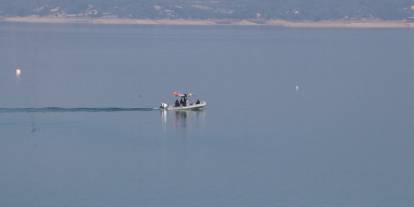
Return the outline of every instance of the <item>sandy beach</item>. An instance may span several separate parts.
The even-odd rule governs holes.
[[[414,21],[400,20],[385,20],[371,19],[363,20],[334,20],[312,21],[291,21],[279,19],[263,20],[235,20],[231,19],[227,20],[219,19],[209,19],[205,20],[189,19],[139,19],[117,18],[104,18],[74,17],[36,16],[29,16],[25,17],[0,17],[0,22],[40,23],[70,24],[100,24],[123,25],[192,25],[196,26],[215,25],[228,25],[251,26],[257,26],[261,25],[266,26],[278,26],[294,28],[414,28]]]

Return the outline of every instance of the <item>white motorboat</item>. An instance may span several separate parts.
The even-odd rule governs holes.
[[[161,110],[175,111],[182,110],[200,110],[204,108],[207,104],[207,102],[198,100],[196,102],[192,102],[189,98],[193,95],[190,93],[185,93],[187,94],[177,92],[173,92],[173,96],[175,96],[178,98],[180,98],[180,101],[176,100],[175,104],[171,105],[165,104],[167,103],[162,103],[160,107]]]

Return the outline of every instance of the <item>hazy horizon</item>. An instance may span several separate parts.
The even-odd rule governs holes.
[[[0,16],[26,16],[35,15],[99,17],[143,18],[156,19],[177,19],[181,18],[188,19],[207,19],[211,18],[220,19],[274,19],[301,20],[357,19],[375,18],[382,19],[405,19],[414,17],[414,0],[350,0],[346,1],[336,0],[296,0],[282,1],[267,0],[253,1],[237,0],[227,1],[223,0],[211,1],[185,0],[166,0],[146,1],[124,0],[76,0],[72,1],[52,0],[15,0],[13,1],[4,1],[0,2]]]

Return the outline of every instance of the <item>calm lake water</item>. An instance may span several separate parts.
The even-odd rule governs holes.
[[[163,206],[238,206],[318,206],[405,207],[414,206],[414,30],[396,29],[292,29],[273,27],[189,26],[132,26],[16,24],[0,23],[0,206],[38,206],[44,207],[67,206],[87,207],[138,206],[154,207]],[[113,111],[109,110],[92,111],[42,109],[38,112],[30,112],[23,108],[57,107],[68,108],[84,107],[101,109],[106,107],[129,108],[153,108],[164,102],[172,103],[175,99],[170,95],[173,90],[188,91],[208,102],[208,107],[201,112],[163,113],[158,110]],[[21,75],[16,77],[16,67],[21,69]]]

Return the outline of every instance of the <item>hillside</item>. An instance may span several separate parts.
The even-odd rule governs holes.
[[[46,16],[79,17],[112,17],[150,19],[276,19],[299,20],[321,20],[344,19],[385,19],[389,20],[402,19],[406,19],[414,16],[414,0],[304,0],[259,0],[255,1],[243,0],[208,0],[204,1],[200,0],[154,0],[150,1],[134,0],[114,0],[110,1],[106,0],[13,0],[13,1],[0,1],[0,16],[29,16],[33,15]]]

